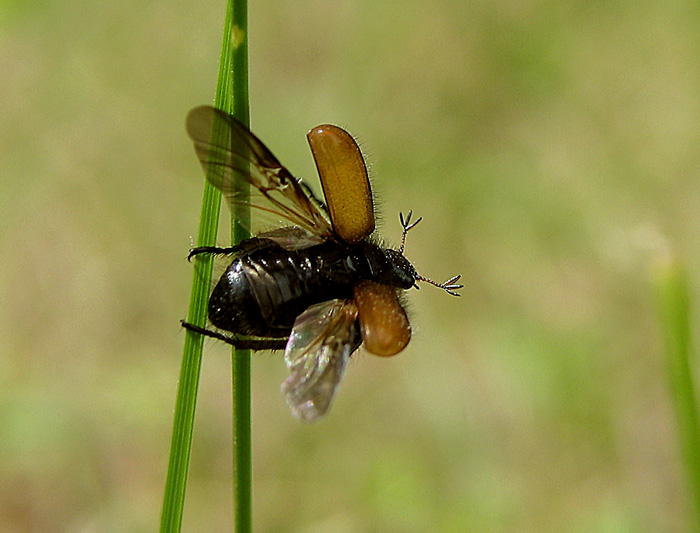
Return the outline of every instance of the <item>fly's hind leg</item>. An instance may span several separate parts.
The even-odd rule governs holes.
[[[227,335],[211,330],[206,329],[187,322],[183,320],[181,325],[186,329],[205,336],[217,339],[235,347],[237,349],[244,350],[248,349],[256,351],[259,350],[272,350],[285,349],[287,343],[287,339],[241,339],[233,335]]]

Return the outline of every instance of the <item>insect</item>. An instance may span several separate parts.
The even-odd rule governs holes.
[[[188,258],[206,254],[228,256],[233,259],[209,296],[208,316],[212,324],[226,334],[182,321],[186,329],[222,340],[241,350],[285,349],[284,359],[290,374],[281,387],[293,415],[304,420],[314,420],[326,414],[351,355],[362,343],[369,352],[381,356],[393,356],[405,348],[411,337],[411,327],[399,298],[399,291],[417,287],[417,281],[427,282],[457,297],[459,275],[441,284],[420,276],[403,254],[407,232],[422,219],[411,222],[412,214],[400,215],[402,238],[399,250],[381,247],[371,235],[375,228],[373,199],[364,159],[352,136],[339,127],[328,125],[317,126],[307,134],[328,206],[316,198],[309,187],[291,174],[253,133],[233,116],[211,107],[204,106],[193,109],[187,117],[187,130],[209,181],[224,193],[230,204],[245,203],[290,222],[288,226],[260,233],[231,247],[200,247],[191,249]],[[243,199],[236,189],[236,179],[242,178],[252,186],[250,198]]]

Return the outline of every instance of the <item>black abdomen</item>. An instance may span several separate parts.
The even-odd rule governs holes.
[[[289,335],[296,318],[312,304],[337,298],[351,298],[354,281],[371,276],[372,269],[367,259],[369,246],[371,257],[375,250],[380,251],[375,245],[363,242],[353,246],[330,241],[321,244],[297,251],[286,250],[276,245],[236,257],[217,284],[209,300],[209,318],[216,327],[238,334],[266,337],[283,337]]]

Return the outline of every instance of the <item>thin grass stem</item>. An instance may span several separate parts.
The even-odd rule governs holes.
[[[250,356],[250,350],[234,350],[232,356],[233,426],[233,465],[234,516],[235,530],[239,533],[247,533],[252,531],[252,446]],[[233,69],[233,113],[244,125],[249,126],[248,61],[247,0],[234,0],[232,34],[230,38]],[[249,237],[250,208],[245,201],[249,194],[249,184],[240,178],[235,184],[236,196],[245,200],[232,206],[232,243],[235,244]]]
[[[171,449],[161,519],[161,532],[176,532],[181,531],[186,486],[191,449],[196,403],[201,368],[203,337],[187,329],[175,409]],[[228,0],[215,101],[215,107],[234,113],[245,124],[249,122],[247,69],[247,0]],[[234,432],[235,473],[234,489],[236,510],[236,531],[252,531],[252,485],[250,407],[250,374],[249,353],[235,353],[233,357],[234,407],[235,411]],[[188,318],[189,322],[203,327],[207,317],[207,306],[213,261],[206,253],[196,257]],[[213,246],[216,242],[221,200],[221,193],[206,180],[204,190],[197,246]],[[233,213],[234,221],[233,242],[246,237],[242,228],[248,226],[249,213],[244,210]]]
[[[677,419],[679,441],[694,514],[691,521],[696,524],[700,524],[700,431],[694,385],[691,370],[692,353],[690,323],[690,298],[687,278],[683,267],[675,260],[669,259],[659,266],[656,273],[656,286],[658,303],[666,346],[667,366],[670,380],[672,399]]]

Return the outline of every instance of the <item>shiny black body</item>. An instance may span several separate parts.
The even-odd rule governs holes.
[[[397,250],[385,249],[367,240],[352,245],[339,241],[331,240],[299,250],[287,250],[271,239],[258,237],[244,241],[229,251],[237,255],[219,281],[211,295],[209,303],[209,319],[216,327],[237,334],[273,338],[289,337],[295,319],[311,305],[334,299],[352,298],[352,286],[359,280],[370,280],[404,289],[414,286],[418,275],[410,263]]]

